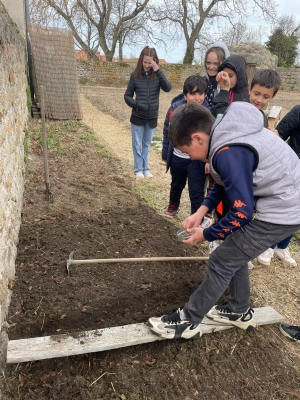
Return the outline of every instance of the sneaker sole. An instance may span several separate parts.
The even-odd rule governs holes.
[[[252,320],[248,322],[234,321],[230,320],[226,317],[221,316],[217,316],[206,314],[207,317],[217,322],[224,323],[222,324],[232,325],[244,330],[247,332],[250,332],[255,330],[256,326],[256,322],[252,319]]]
[[[173,218],[179,213],[177,213],[174,215],[169,215],[165,213],[164,216],[168,217],[169,218]]]
[[[281,332],[285,337],[294,342],[298,342],[300,341],[296,339],[291,336],[286,332],[283,330],[281,326],[279,326],[279,328]]]
[[[255,269],[255,266],[251,261],[247,263],[248,269],[251,270]]]
[[[268,266],[271,264],[271,260],[270,262],[264,261],[261,260],[257,258],[258,263],[262,265]]]
[[[289,262],[282,258],[281,258],[276,254],[275,253],[276,258],[280,260],[283,264],[288,266],[292,266],[296,267],[297,265],[297,263],[295,263]]]

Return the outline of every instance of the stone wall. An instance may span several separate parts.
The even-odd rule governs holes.
[[[26,38],[25,19],[25,4],[24,0],[2,0],[2,2],[7,12],[10,16],[13,21],[17,26],[20,33],[22,37]]]
[[[300,93],[300,68],[287,68],[279,67],[278,66],[277,71],[280,76],[282,80],[282,83],[281,90],[290,91],[299,91]],[[300,103],[300,95],[299,97],[299,105]]]
[[[132,64],[111,62],[98,62],[77,60],[77,67],[79,83],[83,84],[98,85],[126,86],[129,80],[131,72],[135,69],[136,64]],[[174,87],[182,87],[185,79],[190,75],[198,73],[204,76],[204,70],[203,66],[195,65],[171,64],[163,64],[160,67],[166,76],[170,81]],[[300,91],[300,68],[281,68],[271,67],[266,63],[262,63],[260,60],[258,67],[259,69],[264,68],[275,68],[279,74],[282,80],[282,85],[281,90]],[[259,61],[259,57],[254,58],[253,54],[250,54],[249,58],[245,57],[248,63]]]
[[[136,64],[127,63],[105,62],[77,60],[77,67],[79,83],[84,84],[110,84],[116,86],[123,85],[127,85],[131,73],[136,68]],[[198,73],[203,75],[204,71],[203,67],[196,65],[168,64],[162,64],[160,67],[166,76],[173,84],[182,86],[185,79],[190,75]]]
[[[23,178],[24,168],[24,130],[27,120],[28,113],[27,109],[26,90],[27,85],[25,55],[25,42],[15,24],[8,14],[2,2],[0,1],[0,94],[1,101],[0,106],[0,261],[0,297],[1,315],[0,319],[2,335],[5,333],[3,329],[10,300],[11,284],[14,279],[19,229],[21,221],[21,213],[24,182]]]
[[[244,57],[247,63],[254,63],[258,69],[276,69],[278,64],[278,57],[274,55],[262,45],[254,43],[243,43],[238,45],[229,47],[230,54],[238,54]]]

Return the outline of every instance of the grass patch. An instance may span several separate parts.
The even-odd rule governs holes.
[[[86,141],[90,141],[97,140],[93,133],[92,132],[88,132],[88,133],[81,136],[80,135],[80,139]]]
[[[131,189],[134,193],[138,194],[141,198],[145,200],[148,205],[154,208],[155,208],[156,204],[156,196],[157,188],[153,185],[149,184],[149,182],[147,181],[142,180],[138,186],[133,186]]]
[[[23,147],[24,145],[24,161],[26,165],[28,161],[29,145],[29,140],[30,132],[28,128],[25,128],[24,133],[25,133]]]
[[[95,148],[97,152],[99,152],[102,157],[107,158],[111,158],[115,157],[113,155],[104,144],[98,143]]]
[[[162,137],[158,136],[156,136],[154,135],[152,139],[152,141],[162,141]]]

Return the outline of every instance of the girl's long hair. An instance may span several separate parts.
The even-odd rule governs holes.
[[[152,57],[154,61],[158,64],[159,64],[159,60],[155,48],[151,48],[148,46],[146,46],[141,52],[138,60],[137,65],[134,71],[138,79],[142,77],[143,67],[143,60],[144,56],[148,56]],[[151,69],[151,74],[148,79],[152,81],[156,79],[156,75]]]

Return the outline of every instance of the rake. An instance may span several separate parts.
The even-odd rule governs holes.
[[[184,261],[196,261],[200,260],[205,261],[209,260],[209,257],[205,256],[188,257],[158,257],[136,258],[129,258],[107,259],[94,259],[74,260],[73,258],[75,251],[71,251],[67,264],[67,270],[68,276],[70,273],[70,266],[77,264],[92,264],[99,263],[97,264],[118,263],[126,263],[149,262],[155,262]]]

